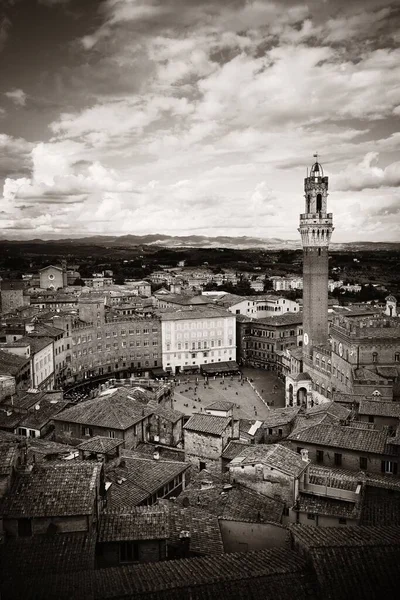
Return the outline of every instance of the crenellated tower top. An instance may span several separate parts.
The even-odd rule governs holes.
[[[333,229],[332,218],[332,213],[327,213],[328,183],[328,177],[324,176],[323,167],[318,161],[318,155],[314,154],[316,160],[312,166],[304,181],[305,201],[305,212],[300,215],[300,224],[299,231],[301,235],[303,248],[308,247],[320,248],[329,246],[330,241]]]

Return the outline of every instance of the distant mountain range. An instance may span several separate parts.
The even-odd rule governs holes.
[[[269,238],[265,239],[256,237],[246,236],[235,237],[225,236],[210,237],[201,235],[175,236],[161,234],[129,235],[119,236],[99,235],[83,237],[55,239],[11,240],[0,240],[1,243],[17,244],[21,243],[38,244],[48,243],[55,244],[69,244],[92,245],[108,247],[151,246],[163,248],[220,248],[243,249],[261,249],[274,250],[285,249],[290,250],[301,249],[301,240],[285,240],[278,238]],[[331,244],[332,250],[391,250],[400,249],[400,242],[365,242],[336,243]]]

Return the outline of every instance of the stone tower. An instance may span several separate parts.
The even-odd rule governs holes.
[[[299,231],[301,235],[303,250],[303,356],[310,356],[313,346],[327,344],[328,338],[328,249],[333,229],[332,222],[332,213],[327,213],[328,177],[324,175],[322,166],[318,161],[317,155],[314,155],[317,161],[312,165],[310,173],[305,179],[304,187],[305,193],[305,212],[300,215],[300,224]]]

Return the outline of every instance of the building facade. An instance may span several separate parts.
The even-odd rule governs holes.
[[[204,364],[231,361],[236,361],[236,329],[234,316],[222,309],[214,307],[206,308],[197,307],[173,312],[161,313],[162,365],[165,371],[169,372],[178,373],[182,371],[197,370]]]

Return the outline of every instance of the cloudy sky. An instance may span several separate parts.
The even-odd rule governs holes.
[[[0,191],[0,236],[4,238],[61,237],[95,234],[160,233],[276,237],[296,240],[299,214],[303,209],[303,180],[317,150],[330,181],[329,209],[334,213],[334,241],[400,241],[400,7],[398,1],[374,0],[178,0],[0,0]]]

